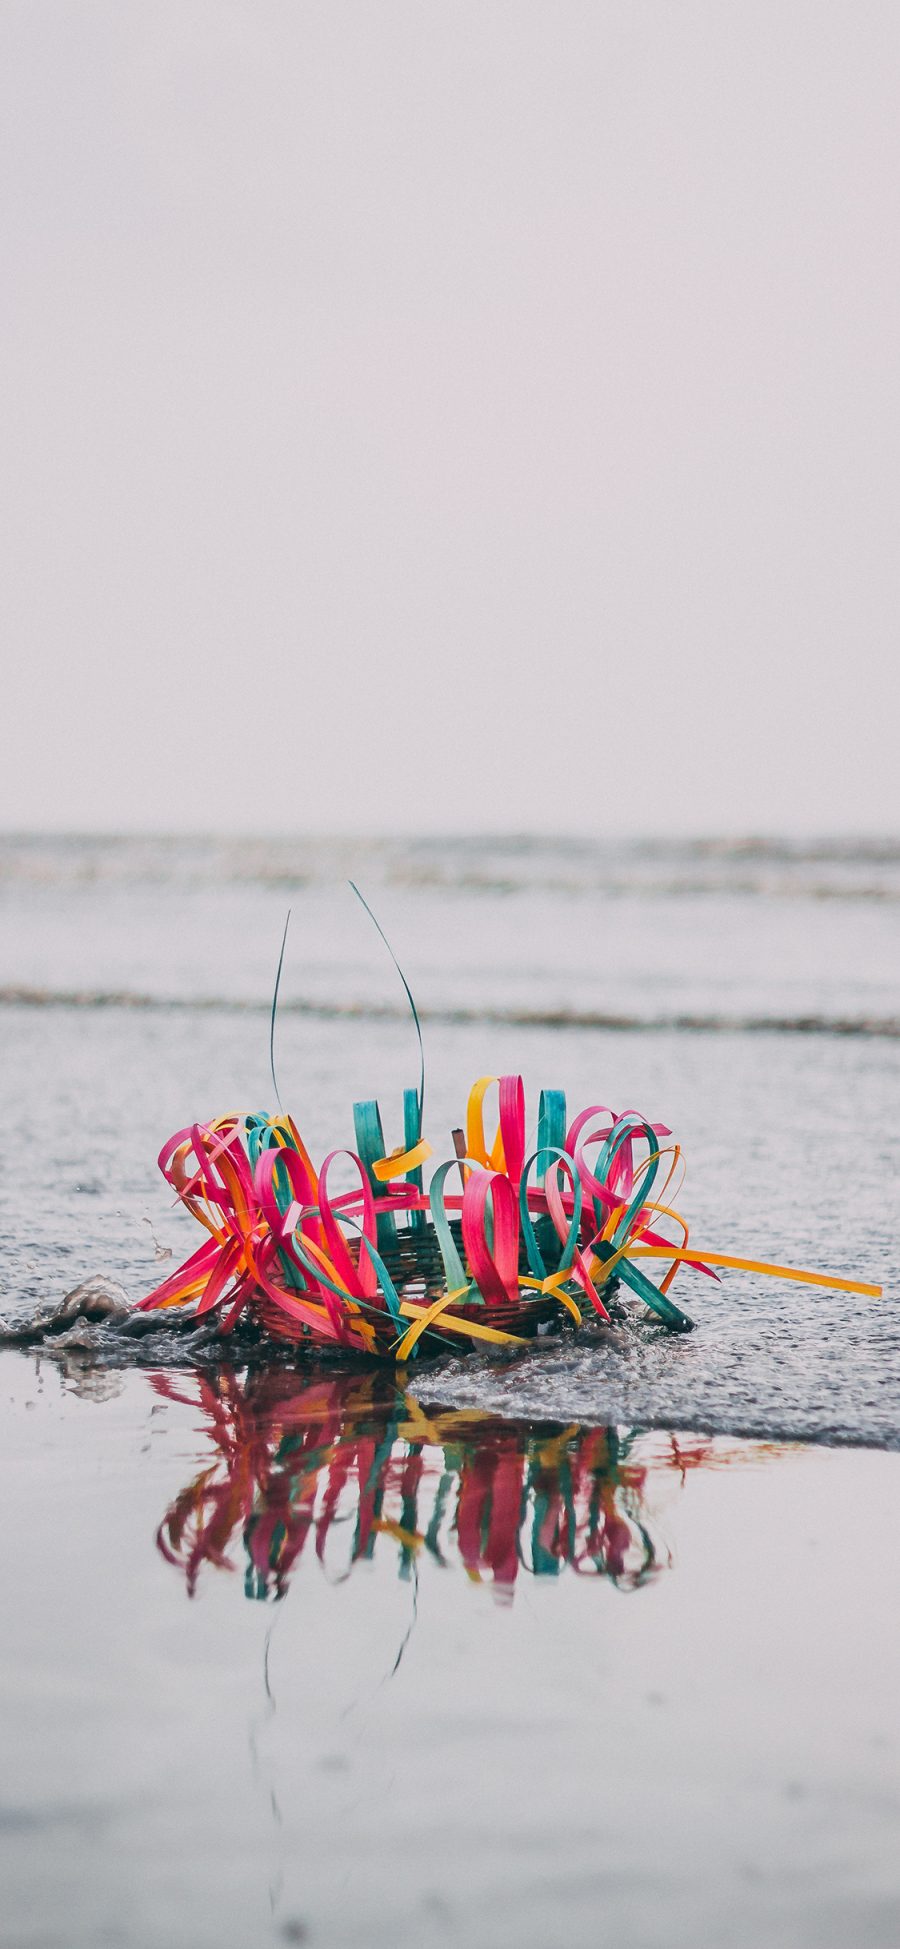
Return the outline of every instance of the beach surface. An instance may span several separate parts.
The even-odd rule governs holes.
[[[888,845],[587,847],[519,842],[417,846],[19,839],[0,850],[0,1022],[8,1100],[0,1206],[4,1246],[2,1605],[4,1939],[22,1949],[202,1949],[262,1942],[660,1945],[730,1942],[756,1949],[892,1948],[900,1936],[896,1507],[900,1485],[900,1332],[895,1237],[900,1139],[900,853]],[[416,1080],[417,1047],[395,971],[341,876],[351,872],[372,900],[412,984],[426,1029],[427,1131],[441,1157],[477,1074],[522,1071],[533,1115],[541,1086],[666,1120],[685,1147],[689,1174],[679,1202],[698,1244],[884,1284],[879,1301],[731,1273],[717,1285],[686,1273],[675,1288],[698,1328],[684,1339],[641,1328],[540,1343],[522,1359],[446,1359],[394,1382],[326,1368],[251,1369],[165,1335],[124,1345],[109,1328],[32,1344],[27,1323],[95,1273],[141,1297],[196,1245],[193,1225],[172,1207],[153,1160],[169,1133],[197,1117],[271,1106],[267,1013],[286,910],[294,908],[275,1046],[279,1085],[314,1153],[352,1141],[352,1099],[378,1095],[389,1145],[399,1139],[401,1089]]]

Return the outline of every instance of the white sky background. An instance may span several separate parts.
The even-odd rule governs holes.
[[[894,0],[732,0],[363,1],[3,0],[0,6],[2,639],[6,669],[0,824],[65,828],[835,830],[900,830],[900,486],[900,9]]]

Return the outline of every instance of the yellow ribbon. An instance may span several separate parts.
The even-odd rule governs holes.
[[[564,1289],[564,1285],[572,1277],[571,1268],[563,1268],[542,1280],[526,1275],[520,1275],[519,1285],[536,1289],[543,1295],[552,1295],[565,1307],[572,1317],[576,1325],[582,1325],[582,1315],[575,1301]]]
[[[493,1146],[488,1150],[484,1128],[484,1099],[488,1090],[498,1079],[493,1076],[482,1076],[474,1085],[469,1096],[466,1114],[466,1146],[468,1156],[488,1169],[501,1172],[505,1170],[505,1153],[499,1125]]]
[[[421,1336],[435,1319],[439,1318],[446,1307],[467,1294],[469,1287],[462,1287],[444,1293],[426,1309],[421,1312],[418,1318],[401,1339],[396,1350],[396,1359],[400,1362],[407,1360]],[[406,1308],[401,1305],[401,1312],[406,1313]]]
[[[484,1326],[474,1321],[459,1319],[445,1314],[441,1318],[442,1330],[447,1331],[497,1344],[523,1346],[528,1343],[524,1338]],[[431,1310],[414,1305],[410,1302],[401,1302],[400,1311],[403,1316],[417,1321],[426,1313]]]
[[[409,1149],[400,1146],[384,1157],[373,1162],[372,1173],[380,1183],[387,1183],[416,1169],[432,1155],[432,1147],[425,1139],[421,1139]]]
[[[699,1247],[692,1247],[688,1250],[636,1245],[628,1249],[628,1257],[653,1257],[744,1270],[869,1297],[879,1298],[884,1295],[881,1286],[761,1261],[726,1254],[711,1252]],[[607,1261],[603,1268],[605,1276],[614,1261]]]

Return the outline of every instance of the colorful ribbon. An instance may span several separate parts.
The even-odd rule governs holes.
[[[541,1092],[535,1149],[526,1155],[526,1104],[521,1076],[481,1077],[469,1092],[465,1155],[439,1163],[425,1192],[422,1167],[432,1152],[421,1131],[422,1089],[404,1095],[404,1141],[385,1156],[382,1116],[374,1101],[354,1105],[357,1150],[329,1153],[318,1170],[290,1116],[229,1116],[182,1129],[163,1147],[158,1166],[176,1195],[210,1235],[184,1265],[139,1304],[144,1310],[192,1306],[197,1318],[215,1311],[225,1333],[245,1314],[278,1336],[405,1362],[424,1345],[476,1343],[517,1346],[543,1322],[564,1315],[580,1325],[585,1304],[605,1322],[616,1281],[631,1290],[668,1329],[688,1331],[693,1321],[668,1295],[682,1266],[716,1279],[715,1267],[730,1267],[879,1297],[879,1286],[688,1246],[688,1223],[667,1199],[682,1158],[667,1126],[593,1104],[567,1124],[565,1096],[557,1090]],[[339,1195],[330,1190],[336,1160],[343,1156],[359,1181]],[[490,1139],[485,1128],[485,1099],[497,1084],[497,1124]],[[663,1276],[657,1284],[635,1260],[657,1261]]]

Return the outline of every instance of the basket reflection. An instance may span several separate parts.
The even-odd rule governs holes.
[[[508,1601],[521,1574],[557,1577],[564,1569],[604,1577],[623,1589],[636,1589],[672,1560],[659,1531],[658,1505],[688,1470],[723,1458],[722,1447],[701,1436],[688,1437],[603,1426],[538,1424],[428,1405],[381,1373],[303,1376],[278,1368],[244,1374],[233,1371],[149,1376],[156,1394],[197,1410],[209,1458],[168,1508],[158,1532],[159,1549],[182,1572],[192,1595],[204,1567],[235,1570],[242,1558],[247,1597],[282,1599],[304,1554],[314,1556],[331,1579],[338,1582],[378,1553],[392,1553],[400,1576],[409,1576],[417,1557],[458,1567]]]

